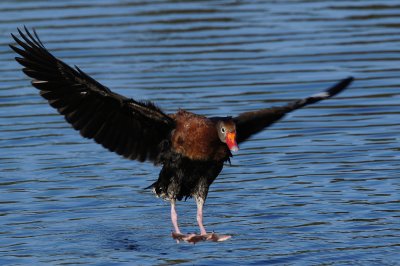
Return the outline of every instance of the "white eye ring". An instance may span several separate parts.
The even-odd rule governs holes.
[[[222,134],[223,133],[225,133],[225,128],[223,126],[221,129]]]

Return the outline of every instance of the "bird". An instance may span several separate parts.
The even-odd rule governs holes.
[[[15,42],[8,46],[19,55],[14,59],[23,66],[22,71],[31,79],[31,84],[40,91],[40,95],[54,108],[84,137],[93,140],[107,149],[129,159],[141,162],[147,161],[162,166],[158,178],[149,188],[159,197],[170,202],[170,213],[173,230],[170,236],[178,242],[185,241],[192,243],[208,240],[218,242],[228,240],[231,236],[206,231],[203,222],[203,208],[211,185],[220,173],[224,166],[228,164],[234,153],[238,152],[240,144],[284,117],[288,113],[303,107],[337,95],[350,85],[354,78],[350,76],[340,81],[328,89],[324,91],[299,100],[292,100],[286,105],[261,109],[223,117],[208,117],[181,109],[173,114],[167,114],[151,101],[142,101],[120,95],[100,83],[76,66],[71,67],[53,55],[45,46],[34,29],[30,31],[25,25],[22,30],[18,28],[19,37],[10,33]],[[197,207],[196,218],[200,232],[196,233],[183,234],[179,228],[176,207],[177,202],[188,198],[194,198]]]

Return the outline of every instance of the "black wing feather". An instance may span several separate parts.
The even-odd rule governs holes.
[[[95,80],[77,67],[72,68],[52,55],[45,47],[37,35],[36,31],[30,32],[25,27],[25,33],[18,29],[20,39],[11,33],[13,38],[20,48],[13,45],[9,46],[22,57],[16,57],[16,61],[24,66],[23,72],[33,79],[31,84],[40,90],[40,95],[47,100],[52,107],[56,108],[75,129],[80,131],[81,135],[87,138],[91,138],[108,149],[128,158],[142,161],[149,160],[157,163],[157,159],[160,152],[160,143],[169,138],[171,132],[175,126],[174,120],[165,114],[151,102],[139,102],[115,93]]]
[[[240,143],[246,140],[255,134],[261,131],[265,128],[271,125],[283,117],[288,113],[305,106],[332,97],[340,92],[350,85],[353,80],[353,77],[349,77],[339,82],[335,85],[324,92],[316,94],[304,99],[294,101],[290,103],[285,106],[279,107],[275,107],[263,109],[257,111],[245,112],[234,118],[236,126],[237,136],[237,142]]]

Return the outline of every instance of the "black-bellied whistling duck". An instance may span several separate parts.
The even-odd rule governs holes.
[[[15,58],[23,67],[23,72],[33,79],[32,85],[40,90],[40,94],[84,137],[93,139],[106,148],[129,159],[141,161],[148,161],[163,165],[158,180],[150,186],[158,197],[171,201],[171,218],[174,229],[172,235],[177,241],[184,240],[194,243],[201,240],[222,241],[231,237],[226,235],[208,234],[203,225],[203,207],[210,186],[222,170],[224,162],[229,161],[232,153],[238,151],[238,145],[254,134],[262,130],[283,117],[287,113],[305,106],[336,95],[348,86],[353,81],[352,77],[345,79],[326,91],[301,100],[294,101],[284,106],[263,109],[252,112],[246,112],[234,117],[215,117],[209,118],[182,110],[172,115],[166,114],[150,102],[140,102],[115,93],[92,78],[77,67],[73,68],[56,58],[47,50],[34,30],[32,35],[25,27],[25,33],[17,29],[22,39],[12,36],[20,48],[10,45],[13,50],[21,56]],[[182,234],[179,228],[175,205],[177,200],[194,196],[197,206],[197,220],[201,234]]]

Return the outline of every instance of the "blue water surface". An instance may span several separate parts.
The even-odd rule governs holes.
[[[400,4],[391,0],[349,1],[232,1],[133,1],[129,0],[107,1],[36,1],[23,0],[0,2],[0,265],[357,265],[399,265],[400,241],[400,140]],[[125,159],[80,136],[41,98],[21,71],[8,44],[13,43],[10,34],[23,25],[36,28],[42,40],[55,55],[71,65],[77,65],[102,83],[119,93],[140,100],[153,100],[168,114],[180,108],[210,116],[236,115],[242,112],[278,105],[316,93],[351,75],[357,79],[351,87],[337,97],[295,112],[245,143],[212,186],[205,209],[205,222],[208,229],[232,235],[232,239],[223,243],[176,244],[170,235],[169,203],[155,198],[147,188],[157,177],[160,167]],[[177,205],[183,232],[197,231],[195,203],[189,200]]]

